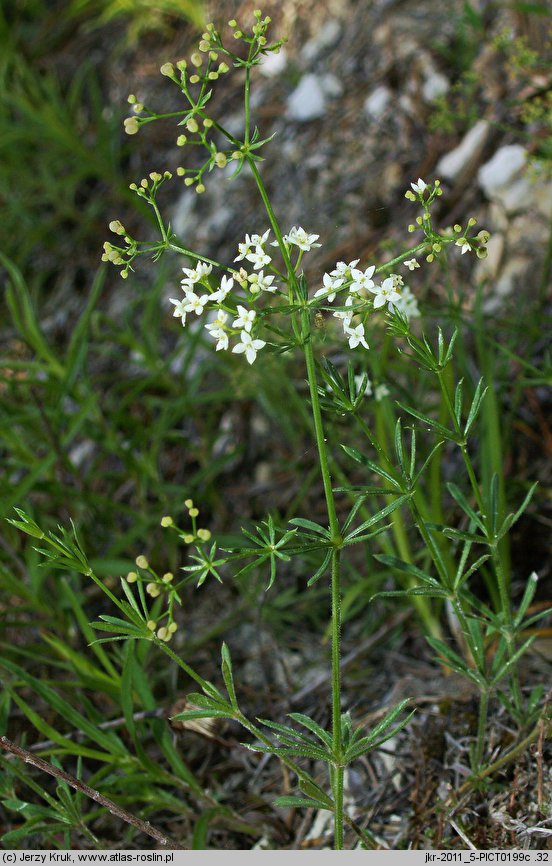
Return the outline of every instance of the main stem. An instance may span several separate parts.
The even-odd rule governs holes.
[[[337,760],[332,769],[331,778],[335,808],[335,836],[334,847],[340,851],[343,847],[343,779],[344,771],[341,763],[342,751],[341,712],[341,677],[340,666],[341,614],[340,559],[342,540],[336,510],[329,468],[329,464],[318,393],[316,371],[311,339],[311,324],[308,310],[304,309],[301,316],[303,339],[303,346],[306,362],[313,420],[320,467],[323,483],[332,542],[334,546],[331,562],[331,648],[332,710],[332,728],[333,750]]]
[[[330,777],[335,808],[335,832],[334,847],[340,851],[343,847],[343,785],[344,769],[342,764],[343,748],[341,726],[341,673],[340,668],[341,612],[340,559],[342,542],[332,486],[329,463],[317,385],[316,368],[311,338],[312,330],[309,310],[304,306],[301,312],[301,340],[306,362],[313,422],[333,549],[331,561],[331,671],[332,693],[332,748],[335,759],[331,767]],[[267,192],[255,162],[251,157],[248,161],[286,266],[291,300],[298,300],[297,280],[282,233]]]

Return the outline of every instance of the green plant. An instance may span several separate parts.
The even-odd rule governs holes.
[[[417,606],[440,662],[474,682],[480,693],[479,723],[471,756],[474,781],[485,774],[488,699],[496,692],[519,727],[535,721],[542,689],[523,699],[517,663],[530,644],[521,634],[541,616],[526,616],[536,588],[536,576],[530,577],[517,610],[513,610],[503,541],[530,501],[532,489],[516,512],[507,515],[499,473],[478,479],[470,437],[485,400],[485,386],[480,380],[467,398],[462,382],[451,381],[456,333],[447,338],[438,328],[436,343],[414,330],[419,305],[394,270],[401,265],[413,272],[423,257],[428,264],[442,261],[451,245],[484,257],[488,233],[472,233],[475,220],[440,231],[433,226],[432,205],[441,194],[440,183],[414,182],[406,195],[420,210],[408,231],[423,233],[419,243],[378,267],[357,268],[358,262],[338,263],[312,294],[302,272],[303,255],[317,245],[318,236],[296,227],[283,233],[258,168],[263,141],[250,116],[250,75],[265,53],[281,47],[266,40],[269,19],[256,12],[252,31],[246,34],[231,21],[234,37],[246,43],[246,58],[228,49],[213,25],[208,26],[190,63],[165,64],[161,70],[180,90],[187,104],[184,110],[160,116],[130,97],[135,113],[124,122],[130,135],[147,123],[174,116],[187,131],[178,137],[178,145],[199,145],[207,154],[204,164],[176,172],[201,195],[209,174],[235,162],[235,174],[246,167],[253,174],[271,229],[246,236],[231,267],[182,247],[163,217],[157,202],[158,190],[172,178],[170,172],[153,172],[131,188],[154,212],[160,240],[142,242],[131,235],[117,219],[109,226],[120,241],[105,243],[104,259],[115,263],[127,279],[137,258],[145,254],[157,260],[168,250],[190,257],[195,266],[183,269],[183,297],[172,301],[175,316],[183,322],[209,308],[217,316],[205,326],[218,351],[244,355],[250,366],[268,354],[301,354],[308,378],[308,399],[326,509],[325,523],[295,516],[283,527],[271,516],[244,530],[242,542],[218,544],[207,527],[198,525],[199,511],[191,499],[185,503],[192,527],[182,530],[168,514],[160,523],[190,549],[183,577],[156,571],[143,553],[121,583],[123,598],[96,573],[74,531],[47,532],[23,510],[11,524],[39,541],[39,553],[53,567],[86,575],[109,599],[119,615],[101,613],[92,627],[106,636],[93,641],[94,652],[112,677],[119,676],[105,645],[114,643],[127,695],[145,688],[132,652],[160,651],[200,688],[188,697],[190,708],[173,716],[178,721],[233,719],[251,736],[248,748],[277,756],[296,778],[299,795],[276,800],[283,807],[327,809],[335,816],[335,848],[343,849],[345,824],[356,834],[363,846],[375,845],[369,829],[359,827],[344,809],[343,770],[358,758],[382,745],[409,722],[403,713],[409,701],[399,702],[369,731],[356,726],[342,709],[341,642],[344,564],[354,551],[392,537],[400,555],[377,553],[376,560],[399,578],[400,588],[377,592],[378,597],[403,597]],[[242,707],[227,644],[222,645],[221,672],[224,688],[214,685],[170,646],[178,627],[176,615],[188,583],[220,580],[238,564],[237,577],[258,569],[266,575],[267,590],[274,586],[280,568],[296,557],[303,563],[315,561],[307,586],[329,579],[331,658],[330,729],[302,713],[289,714],[294,726],[250,717]],[[323,327],[330,333],[336,319],[350,349],[362,347],[370,359],[368,340],[378,340],[387,324],[386,345],[398,347],[404,368],[416,365],[432,381],[439,400],[438,418],[405,401],[399,407],[413,420],[406,436],[403,421],[383,409],[373,429],[363,417],[370,380],[350,363],[345,374],[328,358],[321,358]],[[208,112],[211,86],[230,69],[227,60],[245,74],[243,139],[226,131]],[[345,416],[353,420],[367,441],[366,451],[347,444],[341,446],[349,461],[342,484],[335,488],[331,472],[339,473],[338,458],[330,452],[328,428]],[[466,490],[450,482],[445,488],[433,468],[442,448],[457,449],[467,479]],[[449,604],[458,625],[455,649],[442,636],[436,604]],[[475,596],[469,585],[477,573],[485,574],[492,591],[488,606]],[[443,523],[444,501],[461,514],[460,527]],[[344,520],[337,513],[336,493],[349,495],[351,504]],[[327,766],[327,785],[305,767],[318,760]],[[9,663],[5,667],[37,691],[41,686]],[[192,776],[181,774],[195,797],[204,796]],[[424,543],[419,560],[411,547],[414,530]],[[131,700],[125,698],[125,721],[133,731]],[[269,231],[273,232],[278,253],[269,255]],[[363,469],[360,482],[351,478],[355,464]],[[88,720],[79,718],[79,726],[93,736]],[[115,751],[111,737],[102,760]],[[66,707],[48,691],[61,713]],[[81,613],[78,623],[91,635]],[[36,350],[48,357],[39,339]],[[215,282],[213,268],[224,272]],[[424,483],[431,476],[429,498]]]

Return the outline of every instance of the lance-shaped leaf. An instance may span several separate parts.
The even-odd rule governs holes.
[[[239,709],[234,685],[232,667],[232,663],[230,653],[227,644],[223,642],[221,650],[221,669],[223,678],[232,707],[237,710]]]
[[[343,445],[341,445],[342,448],[348,456],[357,462],[366,467],[379,476],[386,479],[391,485],[395,489],[399,492],[402,492],[402,488],[399,482],[388,472],[376,463],[368,458],[355,448]]]
[[[483,400],[487,392],[487,387],[483,387],[483,380],[481,377],[476,388],[464,430],[464,436],[467,438],[479,412]]]
[[[374,558],[378,561],[395,569],[406,573],[420,581],[433,587],[442,588],[438,581],[411,563],[405,561],[393,556],[384,554],[375,554]]]
[[[306,715],[301,713],[290,713],[288,717],[305,727],[318,737],[325,745],[331,748],[332,744],[332,736],[320,726],[317,722]]]
[[[409,407],[403,404],[399,403],[399,407],[404,411],[411,415],[423,424],[439,433],[444,439],[455,442],[459,445],[463,441],[455,432],[447,428],[437,421],[427,416],[415,409]]]
[[[329,805],[317,799],[304,798],[293,796],[284,796],[274,799],[274,805],[283,808],[308,808],[328,810],[333,811],[333,805]]]
[[[486,528],[482,519],[469,504],[465,496],[458,486],[452,482],[448,482],[446,486],[451,495],[470,520],[477,525],[484,535],[486,535]]]
[[[410,499],[411,494],[409,493],[400,496],[392,502],[390,503],[349,533],[344,540],[344,543],[350,543],[355,537],[359,535],[367,529],[375,525],[400,507]]]

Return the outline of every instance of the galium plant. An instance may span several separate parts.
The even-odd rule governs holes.
[[[260,171],[261,151],[267,141],[252,122],[250,95],[253,70],[283,43],[268,41],[269,19],[256,10],[250,32],[229,21],[233,39],[243,46],[237,53],[211,23],[189,61],[163,64],[161,71],[181,94],[184,107],[161,115],[130,96],[133,113],[125,122],[126,133],[136,134],[144,124],[170,119],[177,121],[179,147],[202,151],[205,159],[192,167],[184,164],[175,173],[199,195],[220,171],[224,177],[250,171],[265,209],[267,222],[239,241],[233,262],[222,263],[185,247],[177,238],[158,207],[158,191],[173,175],[155,170],[130,188],[153,209],[159,232],[158,240],[144,241],[132,237],[118,219],[109,224],[118,241],[105,242],[103,258],[119,267],[125,279],[141,255],[158,259],[168,250],[187,257],[179,293],[170,301],[184,328],[201,318],[216,352],[231,352],[251,366],[265,353],[301,352],[308,381],[312,429],[324,492],[327,521],[323,524],[298,516],[282,529],[271,516],[253,528],[243,528],[244,543],[224,550],[198,522],[199,510],[190,499],[186,503],[192,526],[181,530],[168,514],[160,523],[193,551],[181,577],[155,571],[143,553],[136,558],[136,569],[121,579],[123,598],[107,587],[91,568],[75,534],[47,534],[21,510],[13,524],[42,542],[42,552],[50,561],[93,578],[121,615],[102,614],[93,627],[107,635],[97,642],[150,640],[200,688],[189,696],[189,708],[175,717],[181,720],[233,718],[252,736],[248,748],[277,756],[297,778],[298,796],[278,798],[280,806],[325,809],[334,813],[334,848],[343,849],[346,825],[370,848],[376,843],[368,828],[361,827],[344,810],[344,772],[349,765],[396,734],[409,720],[405,700],[393,708],[369,731],[355,725],[343,706],[341,666],[343,562],[354,545],[374,545],[392,533],[403,540],[400,556],[377,553],[376,558],[397,575],[401,587],[378,594],[409,598],[428,624],[429,640],[441,664],[469,679],[479,690],[479,721],[472,752],[473,778],[485,772],[487,717],[490,697],[496,693],[520,728],[535,720],[542,689],[525,698],[519,681],[518,662],[530,643],[519,636],[539,618],[527,614],[536,588],[536,575],[530,576],[518,610],[514,612],[501,542],[528,504],[532,489],[515,514],[504,515],[500,478],[495,474],[486,488],[479,481],[469,441],[486,393],[482,380],[468,399],[461,381],[451,391],[449,378],[456,334],[447,339],[439,328],[436,343],[415,331],[414,322],[420,315],[418,302],[401,275],[443,259],[451,251],[486,256],[487,231],[475,231],[475,219],[440,230],[433,223],[433,204],[443,194],[439,181],[413,181],[405,195],[419,211],[407,231],[419,234],[419,241],[385,263],[339,262],[311,288],[303,274],[303,257],[319,245],[319,235],[300,226],[283,227],[274,210]],[[212,577],[219,581],[236,564],[241,575],[260,568],[267,570],[267,590],[273,586],[280,564],[309,555],[319,559],[306,584],[328,580],[330,599],[331,724],[328,730],[303,713],[290,713],[291,724],[249,717],[240,704],[228,646],[222,646],[222,688],[207,681],[170,646],[178,627],[176,615],[185,585]],[[371,388],[361,357],[370,351],[370,331],[386,325],[402,356],[434,379],[449,416],[439,422],[412,406],[400,405],[415,425],[407,432],[400,418],[395,425],[393,450],[382,444],[366,420],[365,403]],[[445,491],[462,513],[462,529],[436,522],[421,488],[422,479],[445,443],[458,449],[465,469],[467,490],[451,482]],[[334,486],[326,424],[346,415],[366,442],[365,450],[343,444],[344,453],[366,473],[365,483]],[[233,69],[243,78],[243,128],[241,139],[231,132],[209,111],[214,86]],[[317,334],[321,324],[354,353],[345,375],[327,358],[320,357]],[[405,513],[424,545],[423,568],[414,564],[405,540]],[[484,605],[470,589],[470,580],[480,572],[496,591],[489,594],[496,604]],[[444,637],[431,600],[447,608],[454,645]],[[337,516],[336,493],[346,491],[353,504],[343,521]],[[416,426],[433,434],[434,442],[420,454]],[[308,762],[323,761],[328,771],[327,784],[311,773]]]

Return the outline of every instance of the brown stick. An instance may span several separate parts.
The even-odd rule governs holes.
[[[147,821],[143,821],[125,810],[96,790],[90,787],[71,775],[18,746],[2,735],[0,739],[0,746],[8,752],[12,754],[38,769],[56,778],[65,782],[74,789],[84,794],[102,806],[108,809],[110,813],[118,817],[154,839],[165,847],[174,850],[181,850],[181,847],[164,835]]]

